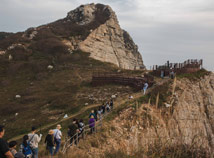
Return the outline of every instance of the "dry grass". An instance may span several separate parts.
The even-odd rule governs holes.
[[[92,74],[95,69],[101,71],[106,71],[106,67],[110,72],[118,70],[109,64],[100,62],[89,58],[87,53],[77,52],[69,56],[71,61],[64,61],[55,59],[54,69],[50,71],[46,68],[50,64],[50,58],[39,51],[38,53],[32,53],[26,61],[18,60],[10,62],[3,56],[0,57],[0,86],[1,84],[0,91],[1,96],[0,101],[0,124],[5,124],[7,129],[6,138],[10,138],[21,134],[29,132],[32,125],[37,126],[44,125],[56,121],[56,119],[49,119],[52,118],[62,118],[65,113],[71,114],[77,112],[86,102],[90,103],[90,101],[86,99],[86,100],[76,96],[79,93],[83,94],[87,96],[91,93],[93,88],[90,84]],[[111,85],[100,88],[100,94],[105,93],[104,89],[108,89]],[[115,85],[111,90],[115,89],[116,90],[123,91],[123,89],[117,89]],[[16,95],[21,95],[21,98],[15,98]],[[14,115],[18,112],[18,116]],[[46,114],[45,111],[49,111]]]

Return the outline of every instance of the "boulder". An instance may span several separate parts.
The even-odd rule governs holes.
[[[53,66],[52,65],[48,65],[47,69],[52,70],[53,68]]]
[[[15,98],[21,98],[21,95],[16,95]]]

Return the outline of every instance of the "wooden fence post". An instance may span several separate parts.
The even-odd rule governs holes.
[[[138,110],[138,101],[136,101],[136,113]]]
[[[175,76],[173,84],[172,95],[174,95],[176,86],[177,78]]]
[[[159,97],[159,91],[156,98],[156,108],[158,109]]]
[[[150,96],[148,103],[149,107],[151,104],[151,98]]]

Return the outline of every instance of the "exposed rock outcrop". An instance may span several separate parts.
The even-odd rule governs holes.
[[[70,21],[75,21],[76,24],[80,25],[84,25],[88,24],[94,20],[95,18],[95,14],[94,14],[96,10],[96,9],[95,5],[91,4],[92,5],[82,5],[74,10],[69,12],[67,16],[67,20]]]
[[[86,52],[90,52],[90,56],[95,59],[106,62],[109,62],[114,64],[121,68],[126,69],[136,69],[145,68],[142,59],[141,55],[138,51],[138,47],[134,43],[132,39],[129,34],[125,31],[121,29],[116,16],[113,10],[108,6],[104,6],[101,11],[107,20],[102,24],[95,29],[90,31],[89,35],[83,41],[77,42],[73,42],[77,39],[71,41],[72,45],[78,43],[78,47],[76,48]],[[67,18],[70,21],[74,20],[76,24],[81,25],[86,25],[96,19],[96,12],[99,8],[98,5],[92,4],[88,4],[90,5],[81,6],[73,11],[69,12]]]
[[[173,146],[174,145],[185,144],[194,147],[202,148],[207,150],[207,153],[213,153],[214,149],[214,81],[214,74],[209,75],[211,76],[207,76],[199,82],[193,82],[184,79],[177,81],[177,87],[181,88],[178,92],[177,104],[173,106],[173,113],[169,116],[161,115],[161,111],[153,107],[149,106],[143,106],[138,114],[138,118],[137,119],[133,113],[136,110],[130,109],[123,112],[113,123],[116,129],[116,130],[112,132],[112,137],[116,136],[120,139],[111,139],[112,145],[120,151],[120,147],[116,144],[121,144],[125,147],[124,151],[128,152],[128,154],[138,151],[140,147],[148,148],[150,144],[154,144],[158,142],[163,145]],[[146,113],[148,117],[144,117]]]

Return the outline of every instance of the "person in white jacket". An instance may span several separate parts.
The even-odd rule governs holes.
[[[32,158],[38,158],[38,145],[41,140],[42,136],[42,134],[38,135],[37,133],[36,135],[37,129],[34,127],[32,127],[32,131],[29,135],[28,133],[29,140],[28,140],[30,143],[30,147],[31,145],[33,155]]]
[[[60,148],[61,143],[62,133],[60,129],[61,129],[61,125],[59,123],[56,128],[57,129],[52,130],[54,131],[54,141],[56,145],[56,150],[55,148],[54,155],[56,155],[57,154]]]
[[[143,90],[143,94],[145,95],[149,85],[148,85],[147,81],[144,85]]]

